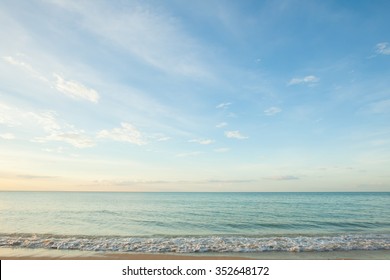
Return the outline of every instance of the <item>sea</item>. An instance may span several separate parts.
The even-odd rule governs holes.
[[[260,254],[264,252],[304,252],[371,251],[379,250],[390,258],[390,193],[253,193],[162,193],[76,192],[0,192],[0,248],[61,250],[65,252],[71,250],[90,252],[164,253],[183,254]]]

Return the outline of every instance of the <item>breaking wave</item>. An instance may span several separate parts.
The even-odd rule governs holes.
[[[350,234],[331,236],[289,236],[267,237],[218,236],[197,236],[173,237],[167,236],[139,237],[67,236],[55,235],[15,234],[0,234],[0,248],[34,248],[89,251],[120,252],[170,253],[179,253],[236,252],[251,253],[271,251],[310,252],[333,251],[366,250],[390,250],[390,234]]]

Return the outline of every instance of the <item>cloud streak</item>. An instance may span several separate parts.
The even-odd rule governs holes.
[[[307,84],[313,84],[319,82],[319,78],[313,75],[309,75],[302,78],[292,78],[288,83],[289,87],[290,85]]]
[[[191,139],[193,140],[189,140],[188,142],[193,143],[197,143],[203,145],[209,145],[215,142],[215,140],[209,139]]]
[[[265,110],[264,109],[264,114],[268,116],[272,116],[277,114],[281,112],[282,110],[278,107],[271,107],[269,108]]]
[[[183,157],[192,157],[197,156],[203,153],[199,151],[195,151],[193,152],[185,152],[177,154],[176,153],[176,157],[182,158]]]
[[[93,141],[93,140],[86,136],[85,137],[84,131],[80,130],[81,131],[73,130],[75,131],[65,132],[54,132],[49,135],[45,137],[38,137],[33,140],[34,142],[43,143],[50,141],[54,141],[63,142],[67,143],[77,148],[85,148],[92,147],[95,145]]]
[[[121,126],[122,127],[114,128],[111,130],[101,130],[96,137],[101,138],[109,139],[114,141],[125,142],[131,143],[137,145],[142,145],[146,144],[146,142],[143,137],[141,133],[136,127],[129,123],[123,122],[122,121]]]
[[[0,102],[0,124],[2,124],[8,127],[13,127],[21,125],[21,124],[20,120],[18,120],[21,116],[22,112],[18,110]]]
[[[33,134],[42,133],[42,130],[46,135],[44,136],[32,137],[32,142],[41,143],[45,143],[51,141],[58,141],[67,143],[75,147],[80,148],[92,147],[94,144],[93,140],[87,136],[83,130],[77,129],[72,125],[58,118],[56,112],[52,111],[37,112],[24,110],[16,107],[13,107],[0,103],[0,122],[10,127],[22,127],[24,131],[28,131]]]
[[[218,148],[214,149],[214,152],[219,153],[225,153],[231,150],[228,148],[223,148],[225,147],[221,148]]]
[[[76,99],[82,99],[95,103],[97,103],[99,99],[99,95],[94,89],[88,88],[82,84],[78,82],[74,81],[68,81],[66,80],[61,76],[57,74],[53,74],[56,79],[55,84],[55,88],[62,93],[71,98]]]
[[[243,140],[243,139],[247,139],[248,137],[243,135],[237,130],[235,131],[225,131],[225,136],[228,138]]]
[[[233,103],[229,102],[223,102],[225,103],[221,103],[216,106],[216,109],[226,109]]]
[[[33,77],[42,81],[49,84],[50,87],[54,88],[58,91],[67,96],[76,100],[86,100],[95,103],[97,103],[99,99],[99,95],[97,91],[91,88],[87,87],[81,83],[73,80],[67,80],[60,75],[53,73],[54,80],[50,79],[46,77],[38,71],[34,69],[31,65],[23,61],[15,59],[15,57],[7,56],[2,58],[8,63],[17,67],[18,67],[27,72]]]
[[[202,57],[202,46],[194,39],[185,33],[181,26],[181,21],[162,9],[133,2],[125,7],[119,8],[109,2],[105,3],[101,2],[96,3],[82,2],[72,3],[65,1],[57,1],[53,3],[68,11],[77,15],[84,29],[106,41],[118,47],[150,66],[169,74],[179,75],[198,78],[208,77],[212,76],[207,66],[206,62]]]
[[[45,82],[49,82],[49,80],[36,70],[29,64],[21,60],[19,60],[11,56],[4,56],[3,59],[9,64],[17,67],[25,71],[35,78]]]
[[[376,53],[384,55],[390,55],[390,50],[389,43],[387,42],[381,42],[383,43],[378,43],[376,46],[376,50],[375,48]]]
[[[278,176],[264,177],[263,179],[269,180],[280,181],[284,181],[299,180],[300,178],[296,176],[290,175],[281,175],[283,176]]]
[[[47,112],[39,114],[32,112],[27,113],[42,129],[48,133],[48,135],[41,137],[34,137],[31,142],[44,143],[52,141],[63,142],[67,143],[77,148],[84,148],[93,147],[95,144],[93,140],[85,134],[86,133],[82,130],[77,129],[73,126],[66,123],[61,124],[56,118],[54,112]]]
[[[220,122],[222,123],[218,123],[216,126],[216,128],[222,128],[227,126],[228,124],[225,122]]]

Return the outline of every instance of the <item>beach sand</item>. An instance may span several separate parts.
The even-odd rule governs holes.
[[[252,259],[267,260],[341,260],[345,259],[352,260],[390,260],[390,250],[375,250],[371,251],[367,250],[322,252],[267,252],[252,254],[235,253],[223,254],[196,254],[150,253],[129,253],[107,252],[94,252],[71,250],[26,249],[0,248],[0,259],[3,260],[248,260]]]
[[[12,249],[0,248],[0,259],[3,260],[243,260],[251,258],[238,256],[218,255],[204,254],[198,255],[176,254],[169,254],[157,253],[153,254],[143,253],[119,253],[95,252],[75,251],[57,250],[35,249]]]

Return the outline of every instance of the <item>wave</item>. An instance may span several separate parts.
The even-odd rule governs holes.
[[[164,236],[150,237],[122,237],[72,236],[50,235],[20,234],[0,234],[0,248],[36,248],[70,250],[115,252],[134,252],[157,253],[210,253],[224,252],[251,253],[271,251],[305,252],[336,251],[363,250],[390,250],[390,234],[367,234],[363,235],[355,234],[348,234],[333,236],[289,236],[267,237],[218,236],[197,236],[175,237]]]

